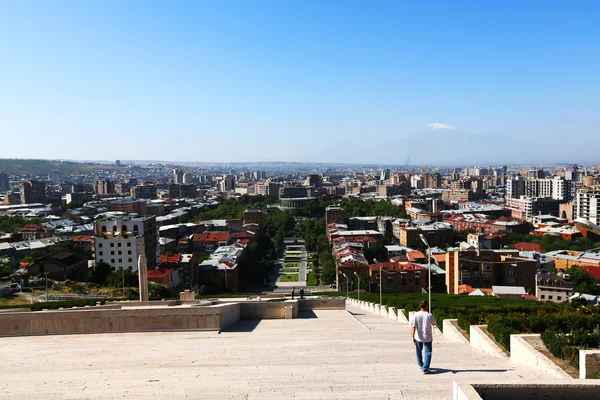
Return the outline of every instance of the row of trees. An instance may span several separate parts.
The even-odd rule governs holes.
[[[600,242],[595,242],[586,237],[581,237],[574,240],[565,240],[561,237],[552,235],[537,236],[529,234],[524,234],[505,232],[503,232],[508,234],[507,240],[510,247],[516,243],[521,242],[527,242],[540,244],[544,252],[549,252],[559,250],[564,250],[583,251],[598,248],[600,248]]]
[[[233,199],[225,199],[219,200],[219,204],[216,208],[205,211],[199,214],[194,220],[195,222],[215,219],[237,219],[242,218],[243,212],[250,207],[265,209],[267,205],[276,202],[276,199],[270,196],[254,196],[242,195],[239,200]]]
[[[298,211],[298,215],[313,218],[324,218],[326,207],[333,204],[338,204],[345,209],[346,218],[366,216],[387,216],[401,218],[408,218],[404,208],[385,201],[363,200],[355,197],[351,197],[340,199],[335,199],[324,196],[307,202],[303,208]]]
[[[0,232],[10,233],[14,233],[22,227],[29,224],[36,224],[46,222],[42,219],[38,218],[26,218],[18,216],[0,216]]]

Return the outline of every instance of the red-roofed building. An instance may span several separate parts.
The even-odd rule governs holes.
[[[482,292],[486,295],[491,296],[493,295],[493,290],[490,288],[475,288],[470,285],[466,284],[464,284],[458,286],[458,294],[469,294],[477,290],[478,290]]]
[[[35,240],[52,237],[54,233],[53,229],[46,227],[40,224],[28,224],[19,229],[18,233],[20,233],[23,240]]]
[[[591,275],[598,281],[600,281],[600,267],[596,266],[583,266],[579,268],[581,268],[587,272]]]
[[[197,284],[197,257],[195,253],[188,254],[176,254],[172,255],[164,254],[160,254],[160,268],[171,268],[177,270],[179,277],[177,283],[182,285],[182,288],[191,289]]]
[[[196,251],[202,253],[210,253],[219,247],[228,245],[230,240],[230,232],[225,232],[216,231],[214,232],[197,233],[193,235],[193,244]]]
[[[251,241],[254,240],[255,236],[254,234],[246,231],[240,231],[236,232],[231,232],[230,234],[231,240],[235,241],[236,240],[247,240]]]
[[[382,291],[386,293],[418,293],[427,288],[427,269],[419,265],[411,263],[382,262],[369,265],[370,279],[378,284],[380,281],[380,270],[382,270]]]
[[[407,252],[406,255],[408,259],[409,262],[420,262],[427,263],[427,258],[421,251],[417,250],[412,250],[414,251]]]
[[[73,236],[69,237],[69,240],[75,244],[84,247],[82,248],[87,248],[92,249],[93,247],[94,241],[92,236],[85,236],[79,235],[81,236]]]
[[[174,288],[179,286],[179,274],[177,274],[175,268],[157,268],[152,269],[148,269],[147,273],[148,281],[154,282],[169,288]]]
[[[543,249],[541,245],[537,243],[522,242],[518,242],[513,245],[513,248],[519,250],[519,251],[530,252],[535,252],[542,253]]]

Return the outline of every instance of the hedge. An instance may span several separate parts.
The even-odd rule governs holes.
[[[63,308],[82,307],[87,305],[90,306],[95,306],[99,302],[103,305],[108,299],[85,299],[83,300],[55,301],[49,302],[39,302],[28,304],[20,304],[16,305],[0,306],[0,309],[27,308],[29,308],[33,311],[40,311],[44,309],[52,310],[54,309]]]
[[[563,359],[570,363],[574,368],[579,368],[579,349],[599,348],[600,344],[600,333],[591,333],[585,329],[581,328],[576,328],[569,334],[552,329],[546,331],[541,334],[541,338],[548,351],[556,357]]]

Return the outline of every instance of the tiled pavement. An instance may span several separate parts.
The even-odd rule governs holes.
[[[133,333],[0,338],[0,399],[11,399],[165,399],[450,399],[453,379],[469,382],[553,382],[553,377],[512,364],[508,359],[495,358],[438,336],[434,340],[432,375],[423,375],[417,366],[408,326],[349,306],[347,311],[317,311],[301,314],[301,318],[289,320],[242,321],[223,333],[209,332]]]

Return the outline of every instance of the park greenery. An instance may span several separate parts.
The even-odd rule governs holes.
[[[216,219],[241,219],[244,211],[248,208],[257,208],[262,210],[266,209],[267,205],[275,203],[276,199],[270,196],[252,196],[244,195],[237,199],[219,199],[219,205],[213,208],[208,208],[193,219],[193,222],[198,222]]]
[[[0,232],[13,233],[17,231],[24,226],[30,224],[37,224],[45,222],[42,218],[26,218],[19,216],[0,216]]]
[[[316,286],[319,284],[319,280],[318,273],[314,271],[310,271],[308,274],[306,284],[308,286]]]
[[[400,207],[386,201],[362,200],[356,197],[345,197],[341,199],[335,199],[324,196],[317,199],[307,202],[299,212],[300,216],[312,218],[325,218],[326,207],[330,205],[339,205],[345,210],[345,218],[371,216],[385,216],[401,218],[408,218],[404,207]]]
[[[542,248],[543,252],[548,252],[560,250],[584,251],[600,248],[600,242],[595,242],[586,237],[580,237],[574,240],[566,240],[559,236],[551,235],[538,236],[530,234],[508,233],[507,239],[510,248],[516,243],[521,242],[538,243]]]
[[[600,295],[600,287],[597,283],[595,277],[589,273],[585,270],[576,266],[574,266],[567,269],[565,273],[569,275],[573,284],[573,291],[575,292],[596,295]]]

